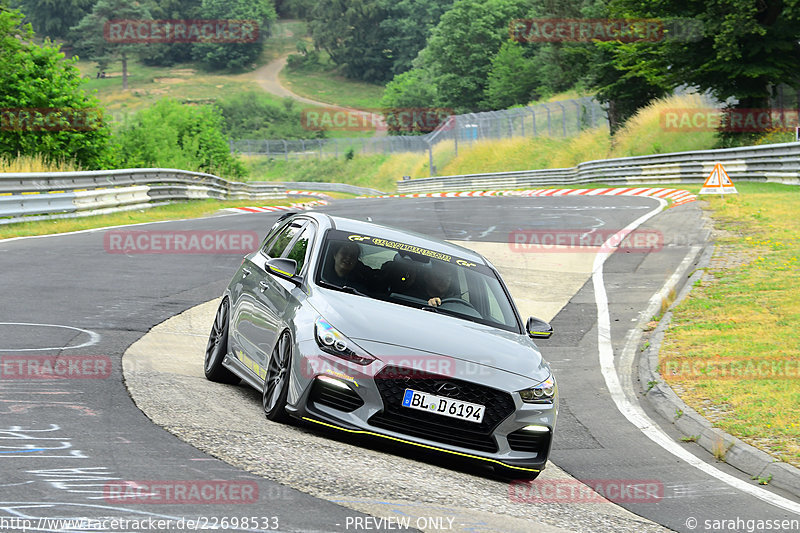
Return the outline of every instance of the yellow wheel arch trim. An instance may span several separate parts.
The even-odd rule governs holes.
[[[302,419],[311,422],[327,427],[354,434],[361,434],[374,436],[403,443],[412,445],[423,448],[447,453],[459,456],[498,464],[506,468],[529,472],[540,472],[540,469],[535,469],[520,467],[509,465],[498,460],[486,458],[478,456],[449,450],[433,446],[422,444],[407,440],[377,433],[365,430],[355,430],[346,428],[307,417],[303,416]]]

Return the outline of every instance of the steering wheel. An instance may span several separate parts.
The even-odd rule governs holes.
[[[469,302],[460,298],[456,297],[449,297],[441,300],[441,304],[442,306],[447,303],[454,303],[464,305],[477,312],[474,306]]]

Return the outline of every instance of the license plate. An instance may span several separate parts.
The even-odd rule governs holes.
[[[403,406],[410,408],[477,423],[482,422],[485,410],[485,406],[454,399],[421,392],[406,388],[402,403]]]

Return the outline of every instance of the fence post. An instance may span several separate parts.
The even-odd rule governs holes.
[[[555,104],[559,106],[561,108],[562,114],[562,129],[563,137],[567,137],[566,126],[566,109],[563,104],[559,102],[555,102]]]
[[[551,123],[551,112],[549,106],[546,104],[542,104],[545,108],[547,112],[547,122],[548,136],[552,136]]]
[[[581,119],[582,111],[582,106],[579,101],[580,100],[573,100],[572,103],[576,105],[577,121],[576,120],[577,128],[577,134],[578,132],[579,134],[582,129],[582,123]]]
[[[454,116],[448,117],[448,122],[452,122],[452,129],[453,133],[454,143],[455,156],[458,157],[458,139],[459,133],[458,128],[457,115],[452,115]]]
[[[286,140],[282,140],[284,147],[285,161],[289,162],[288,161],[288,146]]]
[[[428,146],[429,158],[429,167],[430,173],[429,171],[430,177],[435,176],[435,171],[433,163],[432,147],[431,143],[426,140]]]
[[[536,137],[538,135],[536,125],[536,111],[534,107],[531,107],[532,122],[533,132],[533,136]]]

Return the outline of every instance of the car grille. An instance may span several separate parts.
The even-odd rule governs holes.
[[[365,404],[364,401],[353,391],[340,388],[316,379],[313,384],[309,399],[313,403],[330,407],[345,412],[351,412]]]
[[[511,449],[516,451],[542,453],[546,452],[550,445],[551,433],[538,433],[522,430],[518,430],[506,436]]]
[[[505,392],[468,382],[439,375],[388,366],[375,376],[375,382],[383,400],[384,409],[370,418],[368,422],[373,426],[445,444],[481,451],[493,453],[498,451],[497,443],[492,434],[495,428],[506,418],[514,412],[515,408],[511,395]],[[402,400],[406,389],[410,389],[478,404],[485,405],[485,413],[482,423],[476,423],[403,407]],[[440,392],[437,388],[445,382],[454,385],[458,390],[451,392]]]

